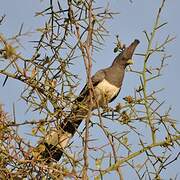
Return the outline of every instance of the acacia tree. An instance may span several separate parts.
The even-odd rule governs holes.
[[[157,32],[167,24],[160,22],[160,16],[164,6],[165,0],[163,0],[159,9],[151,32],[144,31],[147,43],[145,52],[136,53],[143,63],[142,69],[138,69],[128,68],[134,75],[139,77],[139,84],[135,88],[134,95],[128,95],[114,107],[110,107],[91,112],[90,109],[82,127],[78,129],[74,139],[64,151],[64,155],[60,162],[54,163],[48,165],[41,155],[44,150],[44,146],[35,146],[32,142],[28,142],[17,133],[20,126],[31,125],[33,129],[29,131],[33,136],[42,137],[43,141],[47,133],[55,129],[58,130],[61,123],[67,117],[71,110],[72,105],[77,95],[75,92],[78,87],[79,81],[78,73],[74,74],[71,70],[71,66],[78,66],[77,59],[82,59],[84,63],[84,67],[86,71],[86,78],[89,88],[93,89],[91,82],[91,71],[93,64],[92,60],[94,51],[100,50],[104,42],[104,37],[109,33],[106,29],[106,21],[109,21],[115,14],[110,10],[108,6],[101,8],[97,7],[95,2],[90,0],[84,1],[67,0],[63,2],[49,0],[48,8],[36,13],[36,16],[43,16],[44,23],[44,27],[37,29],[40,34],[39,40],[34,40],[34,52],[29,59],[25,57],[18,51],[19,40],[22,35],[29,34],[23,32],[21,27],[20,31],[14,36],[10,38],[4,36],[1,32],[0,37],[1,49],[0,76],[5,78],[3,85],[6,85],[8,79],[15,80],[22,82],[22,90],[21,97],[27,104],[27,109],[32,112],[36,111],[40,113],[39,118],[33,121],[27,120],[20,122],[10,118],[3,110],[2,105],[0,108],[0,119],[1,123],[0,128],[0,172],[2,179],[26,178],[33,179],[49,178],[56,179],[70,178],[75,179],[89,179],[87,178],[103,179],[106,175],[115,173],[120,179],[125,178],[122,172],[126,167],[126,171],[132,169],[138,179],[161,179],[161,171],[168,171],[168,166],[178,158],[180,153],[174,154],[179,145],[180,136],[179,131],[176,126],[176,121],[172,119],[169,113],[170,109],[164,112],[160,111],[164,103],[159,101],[158,97],[159,89],[150,89],[149,82],[158,81],[167,59],[171,56],[166,54],[166,47],[174,38],[169,36],[154,46],[154,39]],[[158,53],[159,57],[159,66],[153,66],[153,53]],[[121,51],[123,47],[117,36],[117,42],[114,51]],[[6,17],[2,16],[0,22],[1,27],[6,20]],[[97,138],[94,131],[98,131],[102,137]],[[129,138],[133,136],[134,143],[130,145]],[[89,96],[93,96],[92,92]]]

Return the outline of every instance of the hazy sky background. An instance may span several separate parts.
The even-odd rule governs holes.
[[[119,34],[120,39],[125,43],[128,44],[136,38],[140,40],[140,44],[136,51],[137,53],[145,51],[146,45],[145,37],[143,33],[143,30],[150,32],[155,19],[156,13],[160,4],[161,0],[151,0],[147,1],[143,0],[134,0],[132,4],[127,0],[111,0],[110,5],[111,9],[120,13],[113,20],[109,20],[107,27],[110,33],[106,40],[102,51],[95,53],[94,57],[95,61],[93,65],[93,73],[100,69],[110,65],[116,55],[113,52],[115,39],[115,35]],[[160,95],[161,99],[166,101],[164,108],[172,107],[171,115],[179,121],[180,113],[179,105],[180,101],[180,60],[179,56],[180,50],[180,27],[179,23],[180,15],[180,0],[167,0],[166,4],[161,17],[161,22],[168,22],[168,25],[162,29],[156,38],[156,40],[161,41],[169,34],[176,37],[175,41],[170,43],[166,48],[168,52],[172,57],[168,62],[169,65],[166,67],[160,80],[152,84],[152,88],[164,87],[165,89]],[[0,26],[0,33],[2,33],[9,37],[15,34],[19,29],[22,23],[24,23],[24,31],[33,31],[38,27],[42,27],[43,23],[40,18],[35,18],[34,15],[36,11],[41,11],[43,8],[45,0],[43,2],[30,0],[0,0],[1,7],[0,10],[0,15],[6,14],[6,23],[2,26]],[[22,103],[18,100],[17,96],[21,91],[21,86],[19,82],[15,82],[9,81],[4,88],[0,87],[0,103],[4,103],[6,111],[12,113],[12,104],[15,103],[16,107],[16,115],[19,120],[24,120],[24,109]],[[118,101],[121,101],[124,96],[132,95],[138,81],[138,80],[132,73],[127,73],[125,79]],[[75,67],[73,70],[80,73],[79,74],[82,79],[82,82],[79,88],[79,92],[86,80],[84,75],[85,71],[83,64],[81,66]],[[25,48],[22,52],[27,56],[33,52],[31,46],[25,44]],[[138,56],[134,56],[135,63],[133,67],[138,68],[141,61]],[[5,78],[0,75],[0,86]],[[105,1],[99,0],[98,3],[104,5]],[[38,37],[37,35],[31,35],[31,39]],[[180,163],[176,162],[176,167],[180,167]],[[153,61],[160,61],[154,57]],[[173,167],[171,172],[173,176]]]

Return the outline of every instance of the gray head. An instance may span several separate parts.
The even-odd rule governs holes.
[[[133,54],[137,46],[140,42],[139,40],[135,39],[134,42],[133,42],[120,53],[115,59],[112,65],[112,66],[118,63],[120,66],[124,66],[125,67],[130,64],[133,64],[132,59]]]

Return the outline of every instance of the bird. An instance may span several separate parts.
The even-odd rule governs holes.
[[[140,42],[139,40],[135,39],[129,46],[124,48],[115,58],[112,64],[108,67],[100,70],[95,73],[91,78],[93,89],[93,100],[90,96],[90,92],[87,83],[84,87],[76,99],[71,111],[69,115],[63,121],[59,126],[59,129],[52,129],[48,135],[45,138],[43,143],[45,147],[41,153],[42,158],[48,163],[55,161],[59,161],[63,154],[64,150],[67,146],[70,140],[73,136],[77,130],[82,121],[86,118],[91,104],[91,111],[100,107],[107,107],[107,104],[113,101],[118,95],[121,89],[126,67],[133,63],[132,57],[137,46]]]

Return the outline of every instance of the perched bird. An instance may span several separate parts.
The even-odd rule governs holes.
[[[125,71],[126,66],[132,63],[132,57],[136,47],[139,43],[139,40],[135,39],[129,46],[124,48],[120,54],[115,58],[111,66],[107,68],[100,70],[91,78],[94,91],[94,95],[91,101],[91,111],[99,107],[105,107],[109,103],[113,101],[118,95],[121,89]],[[48,163],[55,160],[58,161],[61,157],[65,148],[68,144],[69,141],[76,131],[82,120],[86,118],[90,107],[90,99],[88,85],[85,85],[79,96],[75,101],[74,105],[72,108],[71,112],[68,116],[63,122],[60,126],[59,129],[53,130],[45,137],[44,144],[45,147],[41,155],[46,161]],[[93,98],[93,103],[92,101]]]

